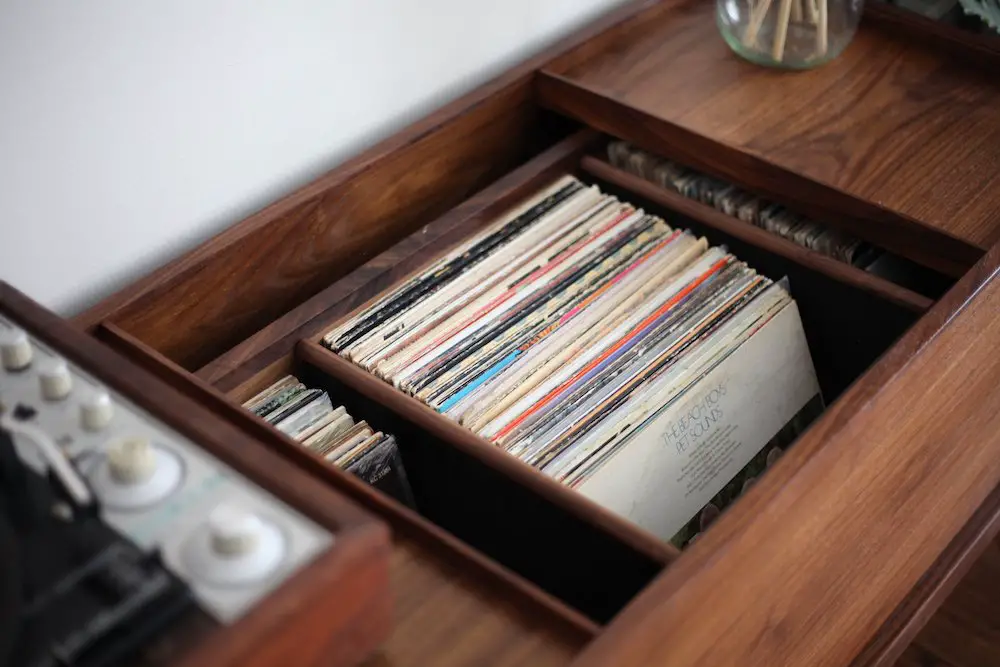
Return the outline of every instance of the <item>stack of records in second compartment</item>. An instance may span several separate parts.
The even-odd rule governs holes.
[[[320,389],[311,389],[289,374],[245,403],[243,406],[330,463],[359,477],[374,487],[410,506],[414,507],[413,498],[396,441],[393,436],[375,430],[364,421],[357,422],[343,406],[334,406],[328,394]]]

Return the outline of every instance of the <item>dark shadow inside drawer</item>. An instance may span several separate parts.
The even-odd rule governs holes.
[[[326,389],[335,403],[343,404],[356,419],[363,419],[378,429],[395,434],[419,513],[480,551],[599,622],[606,622],[659,573],[664,563],[634,549],[594,525],[556,505],[479,460],[458,449],[319,370],[303,363],[299,369],[300,379],[308,385]]]

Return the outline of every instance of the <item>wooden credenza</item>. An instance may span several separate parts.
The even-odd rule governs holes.
[[[995,539],[1000,523],[1000,239],[1000,48],[880,5],[869,9],[858,35],[843,56],[819,70],[793,74],[755,68],[732,55],[716,32],[712,3],[687,0],[630,3],[231,228],[79,316],[78,324],[204,402],[238,401],[291,371],[326,389],[355,413],[397,432],[422,514],[418,515],[272,432],[277,451],[382,517],[393,528],[394,633],[369,665],[789,666],[1000,665],[1000,557]],[[317,343],[335,322],[421,266],[554,175],[568,172],[626,196],[680,226],[690,226],[775,277],[789,276],[829,408],[788,454],[696,543],[682,553],[642,532],[354,371]],[[616,168],[604,156],[610,136],[724,179],[861,238],[937,275],[946,288],[930,295],[806,250]]]

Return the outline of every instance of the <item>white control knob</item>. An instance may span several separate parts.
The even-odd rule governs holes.
[[[264,529],[264,524],[260,518],[254,514],[229,505],[224,505],[215,509],[209,516],[209,535],[213,552],[225,558],[239,557],[253,553],[259,546]]]
[[[31,364],[33,357],[33,348],[27,334],[21,329],[13,328],[0,330],[0,359],[4,368],[9,371],[17,371],[25,369]]]
[[[284,534],[277,526],[251,511],[231,504],[217,506],[210,514],[206,522],[196,528],[183,546],[182,557],[186,566],[198,579],[213,585],[225,587],[238,587],[253,584],[267,578],[278,570],[286,555],[286,543]]]
[[[39,369],[39,378],[41,393],[44,399],[50,401],[59,401],[68,397],[72,390],[72,376],[65,360],[58,358],[52,358],[45,361]]]
[[[114,414],[114,406],[109,394],[104,389],[96,389],[85,398],[80,406],[81,416],[81,424],[85,430],[93,432],[103,430],[111,421]]]
[[[126,438],[115,442],[107,449],[107,460],[111,478],[116,482],[127,485],[141,484],[149,480],[155,473],[157,464],[156,452],[147,438]]]
[[[161,502],[181,486],[184,475],[184,465],[175,453],[157,445],[143,437],[129,437],[112,441],[105,447],[105,461],[94,469],[90,476],[90,483],[100,501],[108,507],[125,510],[137,510]]]

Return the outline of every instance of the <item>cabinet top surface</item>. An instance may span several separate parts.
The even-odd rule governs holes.
[[[714,16],[714,2],[689,2],[651,17],[616,36],[614,42],[588,58],[556,62],[548,70],[658,118],[923,223],[985,250],[1000,238],[1000,223],[995,212],[1000,200],[1000,82],[934,47],[886,30],[877,22],[866,18],[846,52],[827,65],[807,72],[784,72],[751,65],[732,53],[719,35]]]

